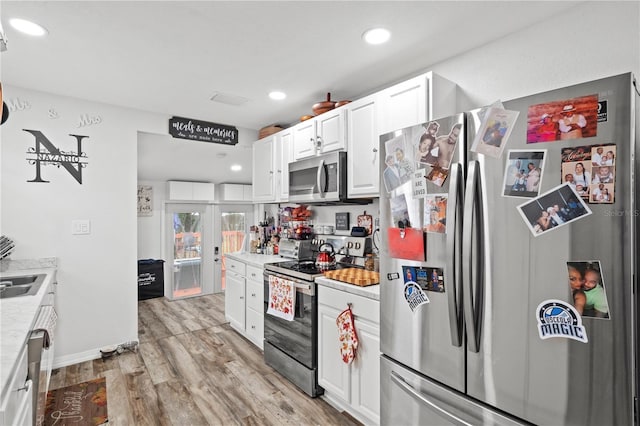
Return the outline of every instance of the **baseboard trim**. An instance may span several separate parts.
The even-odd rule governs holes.
[[[52,368],[55,369],[60,368],[79,363],[96,359],[101,358],[100,348],[94,349],[83,352],[55,358],[53,362]]]

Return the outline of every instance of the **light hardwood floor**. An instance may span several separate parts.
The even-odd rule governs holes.
[[[273,369],[265,365],[261,351],[230,328],[224,317],[224,295],[218,294],[174,301],[161,298],[139,301],[139,350],[135,353],[126,351],[110,358],[90,361],[54,370],[52,374],[50,390],[101,377],[106,377],[107,388],[109,425],[173,425],[177,426],[198,425],[358,425],[359,423],[346,414],[341,413],[319,398],[310,398]]]

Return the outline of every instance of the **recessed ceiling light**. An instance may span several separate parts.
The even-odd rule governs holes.
[[[385,43],[390,39],[391,33],[387,30],[383,28],[376,28],[367,30],[363,33],[362,37],[367,43],[375,45]]]
[[[16,18],[12,18],[9,22],[12,27],[17,30],[25,34],[36,36],[41,36],[46,35],[48,31],[43,27],[33,22],[27,20]]]
[[[283,92],[277,91],[273,91],[269,93],[269,97],[274,100],[282,100],[286,98],[286,94]]]
[[[231,166],[231,170],[234,171],[238,171],[242,170],[242,166],[237,164],[235,164]]]

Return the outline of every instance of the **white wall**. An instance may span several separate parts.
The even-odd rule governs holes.
[[[640,75],[640,2],[596,2],[586,1],[566,13],[479,48],[432,66],[431,70],[458,84],[458,110],[465,111],[489,104],[499,99],[504,101],[588,81],[629,72]]]
[[[1,233],[10,236],[17,243],[12,259],[58,257],[58,329],[56,333],[55,365],[60,366],[98,357],[100,347],[137,339],[137,300],[136,147],[138,130],[165,132],[167,117],[7,86],[3,86],[5,101],[10,105],[20,102],[26,108],[11,110],[9,119],[2,127],[1,168]],[[86,135],[81,148],[88,157],[80,185],[65,169],[49,165],[41,167],[42,178],[50,183],[33,183],[35,166],[27,162],[27,150],[36,146],[34,137],[22,129],[40,130],[58,149],[76,152],[77,142],[70,134]],[[91,231],[90,235],[71,235],[71,221],[75,219],[90,219]],[[100,117],[100,123],[78,127],[82,115]]]
[[[150,185],[153,189],[153,214],[150,216],[139,216],[137,220],[138,225],[137,240],[137,259],[163,259],[162,242],[162,214],[167,196],[167,181],[152,181],[142,180],[137,182],[140,185]]]

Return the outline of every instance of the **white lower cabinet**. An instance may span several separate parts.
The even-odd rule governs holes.
[[[379,425],[380,421],[380,364],[379,301],[324,286],[318,284],[318,382],[325,390],[325,398],[340,407],[365,424]],[[354,318],[354,324],[359,342],[356,358],[350,365],[342,361],[336,321],[339,314],[347,308],[350,303]]]
[[[7,391],[0,400],[0,424],[5,425],[32,425],[32,406],[33,392],[32,381],[27,379],[28,358],[27,357],[27,346],[25,345],[18,360],[18,365],[12,373]]]
[[[264,329],[264,294],[263,273],[262,269],[236,260],[227,258],[226,263],[225,317],[233,328],[261,349],[263,349]]]
[[[262,280],[262,270],[247,265],[246,292],[246,333],[248,338],[261,349],[263,349],[264,329],[264,295],[264,286],[262,281],[256,281],[256,278]]]
[[[231,326],[240,331],[244,331],[246,322],[245,313],[245,276],[236,272],[232,272],[227,268],[226,272],[225,309],[225,318],[229,321]],[[228,258],[226,262],[230,262]]]

